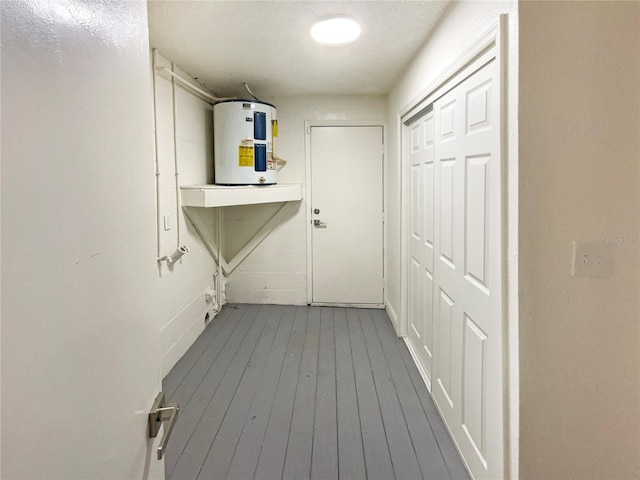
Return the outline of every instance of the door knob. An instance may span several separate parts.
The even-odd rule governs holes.
[[[320,212],[321,211],[317,208],[313,210],[314,214],[319,214]]]
[[[322,222],[318,219],[314,219],[313,221],[313,225],[318,228],[326,228],[328,223]]]

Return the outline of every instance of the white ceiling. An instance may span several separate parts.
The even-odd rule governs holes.
[[[255,96],[386,94],[425,42],[431,30],[451,1],[407,1],[399,0],[377,1],[366,0],[356,1],[301,0],[277,1],[166,1],[150,0],[148,4],[150,44],[218,95],[246,95],[242,82],[248,82]],[[328,47],[315,44],[308,33],[315,19],[332,14],[348,14],[362,22],[362,35],[356,43],[345,47]]]

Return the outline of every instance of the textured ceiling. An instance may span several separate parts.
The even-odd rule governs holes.
[[[430,32],[447,7],[450,1],[322,1],[318,0],[268,1],[148,1],[150,44],[218,95],[243,95],[243,82],[248,82],[256,96],[305,95],[329,95],[386,94],[425,42]],[[349,14],[362,23],[362,37],[354,44],[343,47],[326,47],[314,43],[308,32],[315,19],[332,14]]]

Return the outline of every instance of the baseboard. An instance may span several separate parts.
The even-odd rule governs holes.
[[[372,309],[384,309],[386,305],[382,304],[369,304],[347,303],[343,303],[321,302],[314,302],[308,305],[311,305],[309,306],[328,307],[349,308]]]
[[[385,302],[385,307],[388,315],[392,322],[396,335],[399,337],[401,336],[400,334],[399,321],[398,317],[395,311],[387,299]]]
[[[416,366],[429,392],[431,393],[431,381],[426,371],[422,365],[412,343],[408,337],[404,335],[403,339]]]

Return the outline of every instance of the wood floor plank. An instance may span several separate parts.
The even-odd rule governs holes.
[[[227,472],[233,456],[234,451],[240,436],[250,408],[257,391],[258,386],[266,367],[270,354],[273,350],[275,339],[281,323],[283,308],[275,305],[269,313],[265,325],[255,349],[246,367],[233,397],[221,423],[198,477],[204,479],[218,479],[227,477]]]
[[[295,307],[295,314],[294,323],[286,354],[278,384],[276,395],[264,438],[254,476],[257,479],[271,480],[280,479],[283,471],[294,405],[295,396],[306,333],[308,307]]]
[[[462,461],[443,421],[433,401],[425,383],[417,369],[413,359],[402,339],[397,338],[390,321],[386,328],[396,337],[396,341],[403,360],[406,366],[432,430],[438,444],[441,454],[449,472],[450,478],[457,480],[468,480],[470,477]]]
[[[190,375],[196,368],[192,369],[184,383],[185,392],[194,388],[195,390],[189,401],[181,403],[181,410],[165,454],[165,470],[167,474],[171,474],[184,451],[205,410],[238,350],[245,339],[247,332],[255,322],[259,309],[258,305],[239,307],[231,318],[230,328],[232,333],[229,337],[221,330],[216,342],[211,344],[210,350],[207,354],[211,361],[203,378],[200,374]],[[205,361],[202,357],[197,368],[204,370],[209,360]],[[194,385],[187,384],[194,381]]]
[[[363,445],[367,475],[367,479],[374,479],[387,480],[395,478],[381,414],[363,334],[357,310],[349,308],[346,313],[354,366],[354,372]]]
[[[269,306],[264,305],[259,308],[257,318],[252,324],[227,367],[223,367],[224,375],[217,386],[213,395],[207,405],[173,470],[170,475],[171,479],[187,480],[196,479],[213,441],[212,433],[217,432],[246,367],[260,337],[261,332],[265,325],[264,316],[269,310]]]
[[[282,319],[273,348],[269,355],[264,373],[259,383],[257,392],[254,398],[237,445],[232,458],[227,477],[233,479],[248,479],[253,478],[259,457],[261,448],[267,428],[281,374],[284,369],[284,364],[291,342],[291,335],[293,331],[295,308],[283,308]]]
[[[230,305],[222,308],[222,310],[215,316],[189,349],[178,361],[171,370],[165,377],[163,381],[163,388],[166,398],[170,399],[178,387],[185,379],[188,374],[202,354],[204,354],[210,344],[218,335],[218,333],[224,324],[235,310]]]
[[[437,442],[405,364],[398,347],[405,347],[403,342],[399,343],[394,333],[386,327],[391,323],[385,311],[371,311],[371,316],[374,322],[378,335],[398,396],[407,424],[417,458],[424,478],[431,480],[440,480],[449,478],[449,472],[442,456]]]
[[[363,479],[367,477],[362,441],[362,437],[355,383],[354,368],[345,309],[337,307],[334,311],[335,341],[337,414],[339,473],[339,479]]]
[[[314,420],[318,360],[320,317],[320,307],[309,307],[306,333],[296,391],[295,401],[282,478],[288,480],[302,480],[310,478]]]
[[[350,480],[371,479],[470,479],[403,340],[398,339],[385,311],[323,307],[255,305],[238,305],[225,308],[165,379],[166,387],[184,402],[165,456],[167,479],[257,479],[261,480],[322,478]]]
[[[371,310],[363,310],[359,314],[376,389],[389,446],[394,471],[396,479],[407,479],[422,478],[422,474],[413,445],[392,377],[383,352],[371,314]]]
[[[238,327],[244,323],[248,322],[250,323],[255,316],[256,308],[250,309],[245,306],[241,306],[236,309],[230,308],[231,312],[229,315],[228,320],[222,323],[214,338],[208,339],[210,342],[189,371],[173,393],[168,397],[170,401],[179,403],[182,407],[186,407],[194,393],[208,372],[215,361],[217,356],[224,347],[229,338]],[[250,316],[245,316],[248,311]]]
[[[317,479],[334,480],[338,478],[338,464],[336,402],[336,366],[334,325],[333,308],[323,307],[320,312],[320,339],[318,357],[317,388],[316,394],[311,471],[311,479]]]

